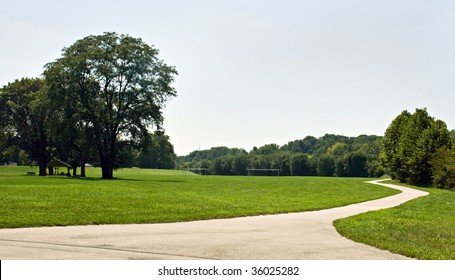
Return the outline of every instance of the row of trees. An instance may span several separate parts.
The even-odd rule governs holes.
[[[0,94],[1,123],[0,140],[3,156],[26,155],[39,165],[39,175],[46,176],[46,164],[52,156],[65,159],[75,166],[79,165],[83,168],[88,160],[98,162],[102,169],[102,177],[109,179],[113,177],[113,171],[124,155],[137,154],[144,166],[173,166],[165,163],[146,163],[147,153],[154,156],[156,152],[153,147],[156,142],[165,143],[161,150],[172,158],[173,152],[172,146],[162,132],[151,134],[152,129],[160,131],[163,122],[162,109],[169,99],[177,94],[171,85],[177,72],[174,67],[168,65],[157,58],[158,50],[146,44],[140,39],[114,33],[105,33],[98,36],[89,36],[64,49],[61,57],[46,65],[42,78],[24,78],[11,83],[1,89]]]
[[[384,138],[383,161],[384,165],[390,173],[392,177],[401,181],[424,186],[431,185],[443,188],[455,188],[455,158],[454,131],[450,132],[445,123],[430,116],[426,109],[418,109],[412,114],[407,111],[404,111],[394,119],[386,131]]]
[[[445,123],[430,116],[425,108],[417,110],[412,114],[405,110],[394,119],[386,131],[384,137],[363,135],[356,137],[349,137],[327,134],[319,138],[309,136],[303,139],[292,141],[282,146],[274,144],[268,144],[248,152],[242,149],[230,149],[223,146],[202,151],[195,151],[186,156],[176,158],[178,168],[200,167],[208,169],[208,174],[227,175],[245,175],[248,168],[265,169],[279,169],[280,174],[299,176],[306,175],[333,176],[379,177],[386,173],[401,181],[424,186],[432,185],[441,188],[455,188],[455,130],[449,131]],[[277,174],[272,172],[268,174]]]
[[[74,170],[81,165],[81,175],[85,176],[84,166],[86,162],[101,167],[100,161],[96,153],[96,146],[92,145],[89,131],[86,133],[87,139],[81,138],[77,131],[70,126],[49,107],[44,106],[39,102],[45,102],[47,97],[43,91],[45,84],[43,79],[37,79],[23,78],[7,85],[2,90],[0,96],[1,113],[2,115],[0,131],[0,165],[12,162],[22,165],[36,165],[41,166],[46,164],[50,158],[57,158],[69,163],[73,166]],[[175,169],[175,153],[169,137],[159,130],[149,134],[146,140],[138,146],[128,145],[120,147],[118,155],[115,160],[114,167],[132,167],[168,169]],[[40,169],[43,173],[47,171]]]
[[[177,157],[177,167],[182,168],[208,168],[208,174],[225,175],[247,175],[247,169],[279,169],[281,175],[303,176],[308,175],[330,176],[373,177],[383,176],[384,172],[379,161],[382,137],[362,135],[358,137],[350,137],[327,134],[319,138],[309,136],[303,139],[290,142],[281,147],[275,144],[268,144],[258,148],[254,148],[249,153],[242,149],[230,149],[226,147],[219,147],[201,151],[195,151],[186,156]]]

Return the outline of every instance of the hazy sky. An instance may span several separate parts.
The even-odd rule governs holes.
[[[0,0],[0,86],[22,77],[35,77],[41,75],[44,65],[61,56],[61,49],[86,36],[112,31],[142,38],[147,43],[159,49],[161,58],[168,64],[176,66],[179,73],[174,84],[179,94],[166,106],[164,127],[178,155],[186,154],[194,150],[222,146],[250,149],[255,146],[271,143],[283,144],[309,135],[318,136],[328,133],[356,136],[362,134],[382,135],[392,119],[403,110],[413,111],[417,107],[427,107],[430,114],[445,121],[451,130],[455,127],[455,0],[379,0],[375,1],[359,0],[303,0],[299,1],[285,0],[267,1],[261,0],[169,1],[111,0],[45,1]]]

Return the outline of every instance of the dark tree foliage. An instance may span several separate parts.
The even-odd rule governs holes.
[[[450,148],[446,146],[444,146],[437,149],[433,155],[430,161],[431,169],[432,173],[433,185],[439,188],[455,189],[455,150]]]
[[[210,161],[220,157],[229,156],[238,156],[245,155],[248,153],[243,149],[223,147],[214,147],[208,150],[196,151],[191,152],[188,156],[180,156],[176,158],[176,163],[181,164],[187,162],[199,162],[204,160],[208,160]]]
[[[310,175],[312,174],[311,169],[309,165],[308,156],[309,155],[301,153],[297,153],[291,156],[291,175],[294,176],[301,176]]]
[[[261,169],[279,169],[282,176],[306,176],[310,175],[331,176],[376,177],[382,176],[384,172],[380,164],[379,159],[382,137],[362,135],[357,137],[350,137],[328,134],[318,138],[308,136],[301,140],[292,141],[281,147],[276,144],[268,144],[258,148],[256,147],[249,153],[240,149],[231,149],[224,147],[219,147],[208,150],[191,152],[188,156],[177,157],[177,168],[201,167],[210,169],[208,174],[227,175],[245,175],[248,168]]]
[[[366,167],[367,165],[367,160],[368,160],[366,155],[361,153],[351,153],[346,157],[347,175],[347,176],[352,177],[367,177],[368,175],[368,171]]]
[[[34,78],[24,78],[10,83],[1,90],[0,97],[0,104],[2,111],[2,121],[1,119],[3,144],[4,145],[11,148],[15,147],[26,152],[30,158],[38,163],[40,176],[46,176],[46,165],[49,159],[49,129],[46,124],[51,116],[46,103],[46,90],[45,83],[42,79]]]
[[[137,160],[137,166],[142,168],[165,169],[175,169],[175,155],[173,146],[170,141],[169,136],[165,135],[163,131],[157,131],[150,135],[150,140],[146,144],[144,148],[139,152]]]
[[[266,145],[259,147],[261,148],[256,149],[253,151],[251,151],[252,154],[261,155],[268,155],[276,153],[279,149],[280,148],[279,145],[275,144],[266,144]]]
[[[331,155],[327,155],[327,154],[319,157],[317,163],[317,167],[316,167],[318,175],[323,176],[333,176],[333,175],[335,171],[335,158]]]

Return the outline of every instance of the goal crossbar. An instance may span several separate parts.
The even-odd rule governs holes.
[[[247,168],[248,174],[248,176],[252,175],[252,173],[254,173],[256,171],[269,172],[267,171],[273,172],[277,172],[277,175],[280,176],[280,169],[269,169],[261,168],[263,169],[259,168],[249,168],[248,170]]]

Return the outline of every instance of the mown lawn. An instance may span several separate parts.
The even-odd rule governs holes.
[[[364,178],[281,177],[257,177],[201,176],[181,171],[148,170],[142,169],[126,169],[116,171],[114,180],[100,180],[100,169],[88,169],[88,179],[74,179],[61,176],[38,177],[25,175],[31,169],[27,167],[0,167],[0,228],[100,224],[153,223],[174,222],[255,215],[295,212],[330,208],[392,195],[398,191],[366,183]]]
[[[395,208],[366,213],[344,219],[339,220],[334,223],[339,233],[344,236],[355,241],[367,244],[396,253],[419,259],[448,259],[455,260],[455,192],[446,190],[427,188],[417,188],[431,193],[430,195],[413,200]]]

